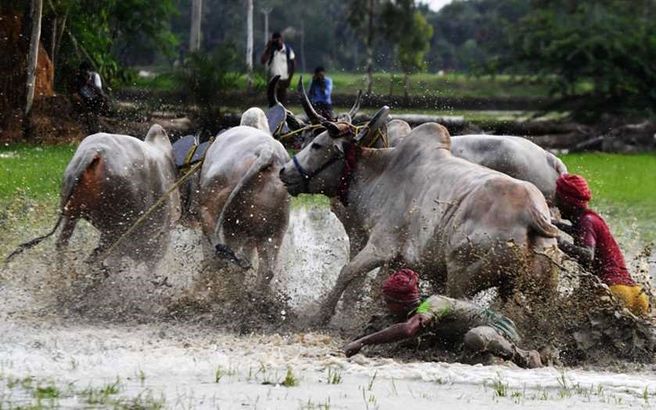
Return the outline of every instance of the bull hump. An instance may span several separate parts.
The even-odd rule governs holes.
[[[150,144],[163,147],[171,146],[170,141],[166,132],[163,127],[158,124],[154,124],[149,130],[144,141]]]
[[[405,139],[406,142],[420,144],[423,148],[427,148],[431,147],[451,149],[451,138],[447,129],[439,124],[435,123],[425,123],[412,130],[412,131]]]

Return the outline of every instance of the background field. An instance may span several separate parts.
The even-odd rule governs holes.
[[[475,76],[458,73],[448,73],[440,76],[434,73],[419,73],[411,75],[409,94],[415,96],[468,97],[492,97],[496,98],[513,97],[545,97],[549,96],[549,90],[544,80],[535,77],[502,75],[490,76]],[[330,72],[326,74],[333,79],[333,94],[340,94],[355,95],[359,89],[365,88],[366,84],[365,74],[361,73],[339,72]],[[137,77],[130,86],[149,90],[174,91],[177,87],[172,72],[163,69],[153,68],[157,74],[150,77]],[[403,84],[404,76],[399,73],[390,73],[380,72],[374,74],[372,93],[379,95],[403,95]],[[256,88],[261,89],[265,88],[265,80],[261,75],[256,78]],[[237,87],[242,90],[246,90],[246,76],[241,76]],[[311,81],[312,73],[304,73],[303,77],[306,85]],[[299,77],[298,72],[293,78],[294,88]]]

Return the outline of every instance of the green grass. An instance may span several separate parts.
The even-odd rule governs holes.
[[[544,81],[536,77],[497,75],[474,76],[458,73],[449,73],[441,76],[434,73],[417,73],[410,76],[410,95],[453,97],[533,97],[548,96],[548,86]],[[326,74],[334,80],[334,94],[356,94],[358,89],[366,89],[366,75],[362,73],[343,72],[337,71]],[[372,93],[383,95],[404,95],[403,85],[404,77],[402,73],[380,72],[373,75]],[[173,73],[167,68],[161,70],[159,74],[148,78],[138,77],[127,86],[152,90],[169,91],[175,90],[176,86]],[[246,90],[246,76],[242,75],[237,82],[238,89]],[[313,73],[302,73],[306,83],[310,81]],[[255,75],[256,81],[261,81],[262,73]],[[294,76],[294,89],[300,73]],[[265,84],[258,84],[261,89]]]
[[[656,206],[656,154],[647,153],[634,155],[597,153],[567,154],[561,157],[571,173],[579,173],[587,178],[593,192],[593,203],[611,203],[635,206]],[[11,200],[18,196],[24,196],[35,201],[56,198],[58,194],[64,169],[74,153],[76,147],[71,145],[51,146],[5,145],[0,147],[0,200]],[[320,196],[302,195],[293,200],[298,205],[328,204],[328,199]]]
[[[613,228],[621,225],[623,231],[630,232],[635,229],[630,226],[636,225],[644,240],[656,240],[656,222],[653,217],[656,210],[656,154],[638,154],[634,155],[591,153],[563,155],[562,158],[571,173],[583,174],[589,181],[593,194],[592,207],[602,210]],[[31,218],[50,220],[54,214],[64,170],[76,147],[71,145],[51,146],[5,145],[0,147],[0,204],[4,210],[0,214],[0,230],[9,228],[10,215],[15,222],[29,222]],[[309,206],[327,207],[330,201],[327,197],[319,195],[301,195],[292,199],[292,207]]]
[[[71,145],[49,146],[5,145],[0,147],[0,200],[9,200],[22,195],[37,201],[56,198],[59,192],[64,169],[72,157],[76,147]]]
[[[566,163],[569,172],[583,175],[588,181],[593,194],[591,208],[600,211],[604,216],[615,233],[624,244],[645,241],[649,242],[656,241],[656,190],[656,153],[632,154],[585,153],[564,155],[560,158]]]
[[[560,157],[566,164],[570,173],[582,174],[588,181],[593,194],[593,205],[596,201],[630,205],[652,205],[656,211],[656,154],[641,154],[631,155],[600,153],[587,153],[583,154],[571,154]]]

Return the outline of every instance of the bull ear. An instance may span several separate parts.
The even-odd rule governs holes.
[[[303,127],[304,125],[296,118],[292,112],[288,111],[286,113],[286,121],[288,126],[290,130],[297,130]]]
[[[327,121],[327,119],[316,112],[314,108],[311,104],[308,97],[303,84],[303,78],[301,74],[298,84],[297,89],[300,95],[301,100],[301,104],[311,124],[319,124]]]
[[[342,141],[335,141],[333,144],[336,149],[342,154],[346,153],[345,152],[344,142]]]
[[[387,106],[383,106],[371,119],[363,128],[354,139],[355,143],[360,143],[362,140],[367,139],[377,132],[387,121],[389,114],[390,108]]]
[[[358,94],[357,95],[356,100],[350,111],[349,110],[348,115],[351,120],[351,122],[359,110],[360,109],[362,94],[362,90],[358,90]]]
[[[269,82],[267,88],[267,96],[269,108],[279,104],[277,97],[277,88],[280,77],[280,75],[275,75]]]

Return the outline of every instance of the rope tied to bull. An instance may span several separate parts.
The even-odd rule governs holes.
[[[319,124],[315,124],[313,125],[309,125],[287,133],[281,135],[277,138],[282,142],[292,137],[302,133],[306,131],[316,129],[323,128],[323,125]],[[383,140],[384,146],[385,148],[389,147],[388,139],[385,133],[384,133],[379,129],[374,132],[374,138],[365,146],[368,148],[372,147],[379,139]],[[356,135],[362,129],[367,125],[363,125],[361,126],[354,126],[355,133],[353,134]]]
[[[316,124],[312,125],[309,125],[290,132],[280,135],[278,139],[281,141],[285,140],[291,137],[301,133],[305,131],[310,130],[321,128],[324,127],[320,124]]]

